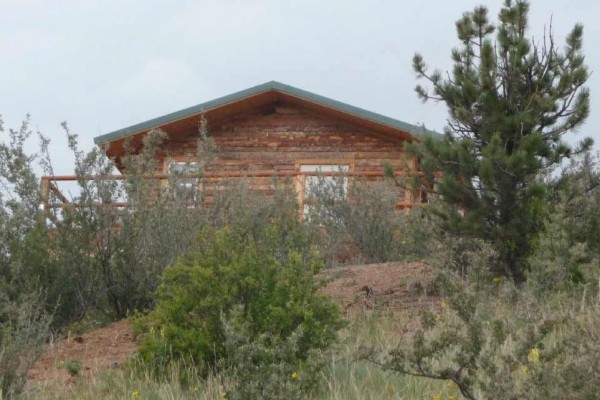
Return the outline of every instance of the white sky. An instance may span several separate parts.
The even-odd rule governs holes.
[[[417,82],[411,67],[412,56],[418,50],[428,64],[446,70],[450,68],[450,49],[458,45],[453,24],[463,13],[482,3],[488,6],[494,21],[503,1],[441,0],[421,1],[377,0],[364,1],[342,0],[198,0],[194,1],[114,0],[0,0],[0,112],[7,128],[18,128],[25,114],[31,113],[33,128],[54,139],[53,153],[57,173],[68,173],[72,170],[59,122],[67,120],[73,132],[79,133],[82,148],[91,149],[96,136],[269,81],[274,80],[411,123],[424,123],[428,128],[442,131],[446,115],[444,104],[422,104],[413,91]],[[586,136],[594,137],[600,149],[600,111],[595,100],[600,93],[600,0],[533,0],[530,18],[531,34],[540,39],[544,27],[552,16],[555,35],[560,44],[576,22],[584,23],[584,49],[588,66],[593,73],[588,84],[592,94],[592,113],[586,124],[570,141],[575,142]]]

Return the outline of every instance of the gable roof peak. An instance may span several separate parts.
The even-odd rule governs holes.
[[[304,102],[313,104],[323,108],[330,109],[340,114],[362,119],[387,128],[402,131],[411,136],[421,136],[425,134],[439,135],[438,133],[428,130],[421,126],[414,125],[338,101],[322,96],[273,80],[265,83],[184,109],[99,136],[93,139],[96,144],[103,144],[145,132],[145,131],[184,119],[200,115],[266,92],[276,91]]]

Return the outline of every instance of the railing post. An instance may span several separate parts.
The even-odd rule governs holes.
[[[50,181],[44,177],[40,178],[40,185],[38,205],[38,217],[40,222],[44,223],[47,217],[49,200]]]
[[[44,177],[43,176],[40,180],[40,203],[44,205],[48,204],[49,198],[49,185],[50,183],[48,179]]]

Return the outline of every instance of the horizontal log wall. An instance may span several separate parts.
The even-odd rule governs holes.
[[[414,160],[406,158],[403,148],[403,143],[399,140],[344,124],[340,121],[295,107],[278,106],[245,115],[223,122],[210,124],[209,136],[213,138],[218,148],[218,153],[205,172],[212,178],[207,181],[217,184],[222,179],[232,179],[227,176],[247,173],[249,186],[260,191],[268,191],[272,184],[272,175],[294,175],[299,172],[299,165],[303,163],[334,164],[351,164],[350,175],[368,177],[372,179],[382,176],[384,163],[390,163],[398,174],[410,174],[416,172]],[[164,149],[159,154],[158,172],[166,173],[169,160],[180,161],[194,158],[197,150],[198,131],[191,131],[186,134],[166,142]],[[259,177],[251,176],[261,173]]]

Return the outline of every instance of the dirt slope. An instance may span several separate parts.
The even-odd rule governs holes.
[[[78,336],[68,338],[49,345],[46,352],[30,371],[29,380],[33,382],[50,380],[68,382],[73,380],[67,372],[65,365],[68,361],[76,360],[82,363],[81,374],[85,376],[97,373],[100,370],[121,366],[137,349],[133,334],[129,322],[125,319],[109,325]]]
[[[375,309],[386,309],[394,311],[412,309],[431,304],[436,302],[434,298],[426,295],[428,283],[431,275],[431,269],[423,263],[405,263],[395,262],[393,263],[360,265],[327,270],[322,274],[325,281],[329,281],[322,291],[332,296],[332,298],[340,302],[342,309],[347,315],[351,316],[357,313]]]
[[[388,263],[386,264],[373,264],[329,269],[320,274],[321,279],[327,283],[321,290],[340,302],[343,311],[350,316],[366,311],[376,309],[405,310],[432,303],[431,297],[421,295],[431,270],[423,263]],[[67,338],[51,344],[41,359],[34,365],[29,375],[30,382],[34,383],[50,380],[67,383],[75,381],[66,371],[65,364],[72,359],[83,363],[82,374],[89,377],[101,370],[118,367],[136,352],[136,343],[128,321],[122,320],[79,336]]]

